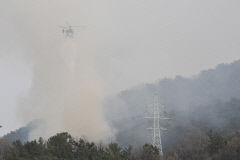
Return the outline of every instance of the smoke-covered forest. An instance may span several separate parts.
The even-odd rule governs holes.
[[[240,75],[240,60],[230,64],[220,64],[214,69],[203,71],[198,75],[191,78],[185,78],[178,76],[174,79],[164,79],[152,84],[144,84],[120,93],[117,96],[107,99],[105,103],[105,114],[109,123],[115,132],[115,137],[109,146],[89,143],[85,141],[61,141],[66,146],[60,149],[69,150],[63,153],[69,158],[84,157],[88,156],[93,158],[96,157],[106,156],[102,159],[144,159],[145,154],[151,154],[153,159],[160,159],[159,155],[151,145],[147,145],[152,143],[151,134],[146,128],[151,127],[152,123],[144,118],[147,109],[146,105],[152,103],[154,94],[158,93],[160,100],[165,106],[167,115],[172,119],[161,124],[169,130],[162,134],[164,157],[167,159],[190,159],[194,160],[199,159],[238,159],[235,157],[240,157],[240,152],[238,152],[240,145],[240,134],[238,133],[240,126],[240,96]],[[14,156],[18,156],[26,159],[32,156],[35,151],[30,149],[37,147],[41,150],[35,152],[40,158],[43,153],[48,153],[44,156],[59,158],[57,151],[52,151],[49,146],[54,138],[50,138],[46,143],[33,141],[26,143],[28,133],[40,122],[36,121],[31,123],[27,126],[9,134],[4,137],[9,142],[7,151],[7,155],[11,156],[14,152]],[[68,147],[77,147],[74,151],[68,149]],[[86,147],[83,154],[82,149],[78,147]],[[55,138],[63,135],[67,134],[59,134]],[[59,145],[54,142],[55,148]],[[147,155],[147,160],[152,160]],[[24,144],[20,144],[19,138]],[[24,150],[24,155],[20,150]]]
[[[144,84],[120,93],[120,94],[106,102],[106,113],[112,127],[115,128],[117,134],[116,138],[117,142],[125,145],[129,144],[137,146],[142,145],[147,142],[151,143],[151,132],[145,129],[151,127],[151,122],[143,118],[146,116],[148,105],[153,103],[153,96],[156,92],[159,96],[160,102],[165,105],[166,111],[171,120],[163,123],[162,125],[169,130],[163,134],[163,143],[165,149],[171,146],[176,140],[194,132],[204,132],[211,129],[225,135],[230,135],[239,130],[240,112],[240,61],[235,61],[234,63],[228,64],[219,64],[216,68],[204,71],[191,78],[186,78],[179,76],[173,79],[164,79],[152,84]]]
[[[240,154],[240,35],[239,29],[240,1],[212,0],[193,1],[189,0],[150,0],[51,0],[8,0],[0,2],[0,160],[180,160],[240,160]]]

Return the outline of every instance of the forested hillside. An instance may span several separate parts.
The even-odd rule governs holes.
[[[160,103],[165,105],[167,114],[172,120],[161,124],[169,129],[167,132],[163,134],[163,141],[165,149],[177,140],[176,139],[190,133],[197,131],[205,131],[209,129],[212,129],[224,135],[229,135],[240,129],[239,123],[240,119],[240,61],[236,61],[231,64],[219,64],[216,68],[200,72],[198,75],[188,78],[177,76],[173,79],[163,79],[153,84],[145,84],[122,92],[116,96],[111,98],[106,101],[106,116],[111,125],[115,129],[116,135],[116,141],[125,145],[129,144],[139,146],[151,142],[151,133],[145,129],[151,127],[151,122],[143,118],[146,112],[146,105],[152,104],[154,94],[159,94]]]
[[[17,140],[19,140],[24,143],[25,141],[26,143],[29,139],[29,134],[32,133],[30,132],[36,128],[36,127],[40,122],[40,120],[35,120],[29,123],[24,127],[22,127],[14,131],[12,131],[9,133],[3,136],[3,140],[4,139],[8,141],[13,142]]]

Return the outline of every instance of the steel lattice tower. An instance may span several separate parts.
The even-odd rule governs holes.
[[[147,118],[153,119],[153,127],[148,129],[152,130],[153,134],[152,140],[152,144],[153,146],[158,148],[159,150],[160,155],[163,155],[162,145],[161,134],[161,130],[168,130],[166,129],[161,127],[160,124],[160,120],[165,120],[170,119],[165,117],[164,118],[163,112],[164,114],[163,108],[164,110],[164,106],[159,104],[159,100],[157,95],[155,95],[153,101],[153,112],[150,117],[144,117]]]
[[[163,154],[162,149],[161,133],[160,124],[160,110],[159,106],[158,97],[156,96],[154,96],[154,106],[153,121],[153,146],[157,147],[157,149],[158,147],[161,155]]]

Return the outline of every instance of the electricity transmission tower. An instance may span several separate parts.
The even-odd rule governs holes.
[[[159,100],[157,95],[154,95],[153,105],[150,107],[153,109],[152,112],[149,117],[145,117],[145,118],[152,119],[153,123],[153,127],[149,128],[146,128],[152,130],[153,135],[152,138],[152,144],[153,146],[158,148],[161,156],[163,155],[162,146],[161,131],[165,131],[168,130],[162,127],[161,126],[160,121],[163,120],[168,120],[170,119],[164,116],[165,111],[164,110],[164,106],[160,104],[159,105]]]

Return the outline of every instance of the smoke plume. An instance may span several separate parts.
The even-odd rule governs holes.
[[[96,59],[99,54],[98,49],[101,45],[102,37],[99,30],[102,26],[97,26],[98,16],[101,16],[93,5],[89,4],[93,2],[101,9],[101,5],[98,1],[94,2],[61,0],[39,0],[35,1],[29,0],[14,0],[5,3],[4,10],[5,15],[1,16],[5,21],[9,31],[14,40],[11,44],[16,47],[21,48],[21,51],[13,54],[20,54],[25,57],[26,62],[29,62],[32,68],[32,81],[31,88],[27,97],[21,98],[18,108],[18,118],[26,123],[35,119],[41,119],[42,123],[31,134],[31,140],[40,136],[46,138],[58,132],[67,131],[73,135],[78,137],[82,136],[90,140],[95,141],[105,140],[110,134],[109,128],[102,115],[102,111],[101,107],[104,93],[102,87],[103,85],[101,77],[98,73]],[[75,29],[75,34],[73,39],[67,38],[62,35],[60,25],[65,25],[66,21],[71,25],[84,25],[86,29],[78,28]]]

